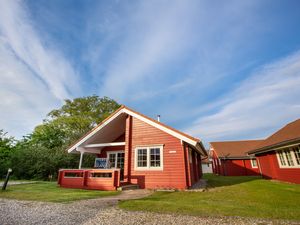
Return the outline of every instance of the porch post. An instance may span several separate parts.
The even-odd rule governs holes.
[[[128,115],[126,119],[125,138],[125,150],[124,169],[124,181],[130,183],[131,181],[131,158],[132,150],[131,152],[132,144],[132,116]]]
[[[80,151],[80,158],[79,165],[79,169],[81,169],[83,156],[84,152],[82,151]]]

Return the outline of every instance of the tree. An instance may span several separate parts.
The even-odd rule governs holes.
[[[52,110],[47,116],[42,125],[36,127],[33,133],[33,139],[37,137],[40,141],[47,142],[43,144],[51,145],[47,147],[52,147],[70,143],[79,138],[85,133],[91,129],[97,124],[101,122],[118,108],[121,106],[118,103],[111,99],[107,97],[100,98],[94,95],[94,96],[85,97],[81,98],[76,98],[73,100],[65,100],[65,104],[59,109]]]
[[[72,168],[77,167],[79,158],[78,155],[68,154],[66,151],[69,145],[75,141],[92,128],[98,123],[99,123],[121,106],[113,100],[107,97],[100,98],[97,96],[91,96],[89,97],[77,98],[73,100],[65,100],[65,104],[60,108],[51,111],[41,125],[39,125],[34,129],[33,133],[17,143],[14,156],[11,158],[14,175],[18,178],[39,178],[46,179],[50,175],[56,176],[59,168]],[[86,156],[82,166],[92,166],[95,158]]]
[[[0,179],[5,175],[10,165],[10,158],[14,149],[14,140],[12,137],[8,137],[6,132],[4,132],[1,128],[0,133],[0,175],[1,175]]]

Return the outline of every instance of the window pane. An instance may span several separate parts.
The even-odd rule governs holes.
[[[284,159],[283,152],[281,151],[277,154],[279,154],[280,162],[282,166],[285,166],[286,164],[285,157]]]
[[[118,156],[117,159],[117,168],[123,169],[124,167],[124,153],[118,153],[117,156]]]
[[[294,147],[293,150],[295,157],[297,165],[300,165],[300,146],[296,146],[298,147]]]
[[[284,150],[285,155],[287,160],[287,162],[289,166],[294,166],[294,163],[292,159],[291,152],[288,150]]]
[[[109,168],[115,168],[115,164],[116,154],[109,154]]]
[[[138,149],[137,152],[137,166],[140,167],[147,167],[147,149]]]
[[[161,164],[160,159],[160,148],[150,148],[150,167],[160,167]]]

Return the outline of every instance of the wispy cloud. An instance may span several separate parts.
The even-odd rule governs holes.
[[[31,20],[22,1],[10,1],[0,0],[0,6],[1,10],[0,17],[0,31],[2,42],[1,44],[6,46],[16,57],[16,59],[20,61],[30,69],[34,75],[35,75],[44,82],[53,95],[59,99],[63,99],[71,96],[71,93],[75,90],[80,92],[80,86],[78,82],[78,76],[69,63],[59,51],[55,50],[54,46],[51,46],[51,43],[43,43],[43,40],[39,36],[38,32],[35,30],[34,25]]]
[[[139,107],[145,100],[150,104],[155,103],[161,114],[168,115],[169,122],[181,120],[180,116],[188,114],[194,110],[196,105],[202,104],[207,100],[203,97],[208,95],[211,90],[223,85],[229,85],[235,77],[250,62],[236,63],[245,57],[246,52],[253,47],[254,42],[249,42],[253,34],[262,33],[261,26],[252,26],[261,19],[254,9],[259,3],[245,3],[237,1],[231,1],[218,7],[211,2],[189,0],[191,1],[166,1],[152,2],[144,1],[134,4],[122,13],[118,12],[110,12],[104,21],[99,19],[98,30],[91,25],[90,29],[95,37],[100,36],[95,42],[87,55],[96,66],[93,71],[100,95],[107,95],[127,104]],[[251,34],[246,33],[251,29]]]
[[[8,1],[0,0],[0,77],[1,81],[0,86],[1,107],[0,116],[0,126],[10,133],[19,137],[30,132],[31,129],[40,122],[47,112],[55,106],[59,105],[63,99],[72,97],[74,93],[81,93],[78,75],[71,65],[61,52],[56,49],[53,43],[47,43],[43,41],[30,18],[26,6],[23,1]]]
[[[220,100],[219,104],[214,105],[220,109],[215,113],[208,116],[201,117],[195,121],[193,125],[186,130],[188,132],[203,138],[207,141],[218,140],[222,140],[234,138],[264,138],[276,129],[288,122],[299,117],[300,113],[300,104],[299,100],[300,92],[300,51],[287,57],[270,64],[261,67],[254,72],[250,77],[246,79],[233,91]]]

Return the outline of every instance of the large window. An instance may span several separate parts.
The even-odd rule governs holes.
[[[281,168],[300,168],[300,145],[296,146],[277,151],[277,156],[279,164]]]
[[[158,145],[160,146],[138,147],[135,149],[135,169],[138,170],[162,170],[163,168],[163,147],[162,145]]]

